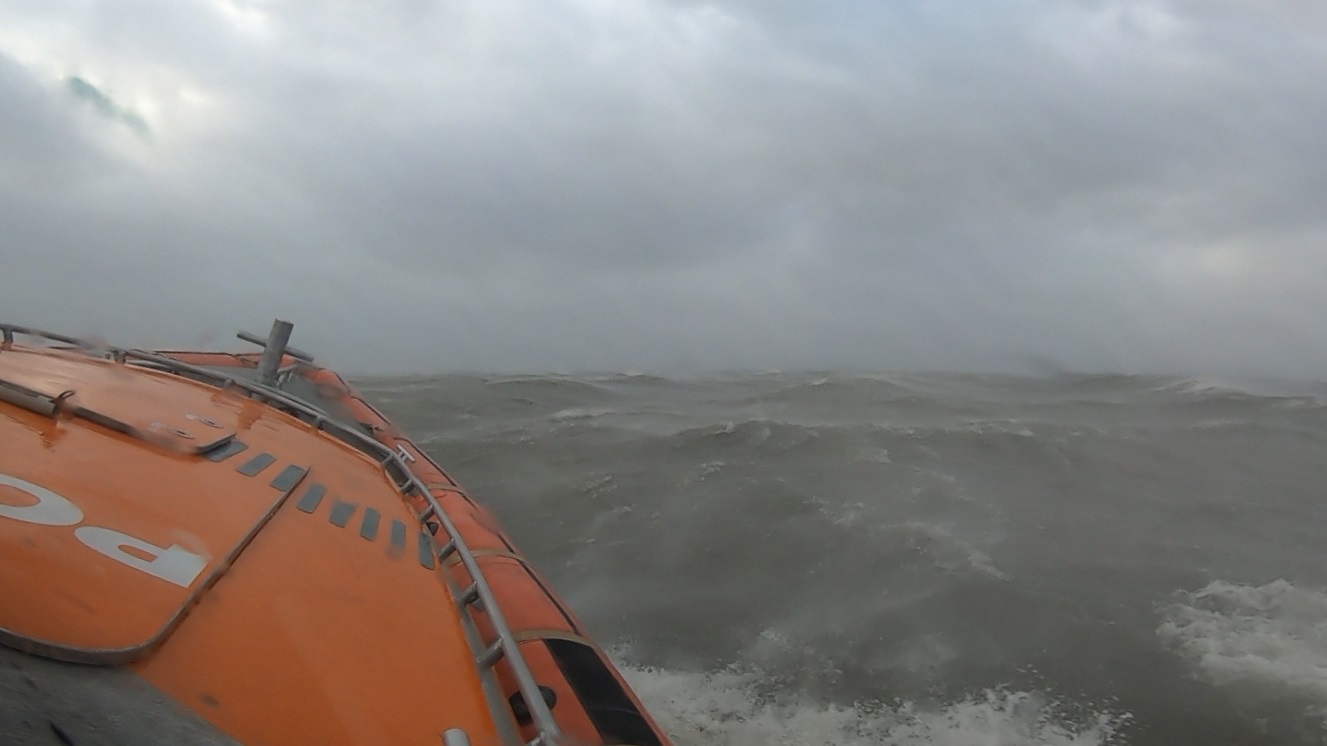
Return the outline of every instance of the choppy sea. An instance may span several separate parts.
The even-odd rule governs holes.
[[[648,708],[681,745],[1143,746],[1327,744],[1327,384],[1206,380],[1112,375],[1029,378],[935,374],[766,373],[669,379],[644,375],[456,376],[361,379],[357,385],[498,516],[510,534],[618,662]]]

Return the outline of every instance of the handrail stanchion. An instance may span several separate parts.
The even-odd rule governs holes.
[[[264,345],[264,350],[259,363],[258,372],[258,381],[265,386],[275,386],[277,381],[277,373],[294,325],[289,322],[278,319],[273,322],[271,331]]]

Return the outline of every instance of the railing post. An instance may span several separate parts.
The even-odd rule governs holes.
[[[278,319],[273,323],[272,329],[266,341],[263,354],[260,360],[258,371],[258,381],[267,386],[275,386],[279,367],[293,328],[293,324],[289,322]]]

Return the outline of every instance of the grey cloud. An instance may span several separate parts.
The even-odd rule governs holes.
[[[128,147],[60,106],[26,66],[0,64],[0,97],[20,103],[0,126],[26,145],[0,146],[0,162],[39,179],[66,172],[55,191],[33,192],[22,178],[0,180],[0,216],[17,229],[3,257],[24,256],[22,272],[0,279],[0,309],[104,324],[109,331],[165,337],[203,327],[261,326],[266,315],[295,316],[303,340],[358,368],[530,368],[919,367],[1019,369],[1230,371],[1313,376],[1327,364],[1327,304],[1316,290],[1327,273],[1326,191],[1327,47],[1312,29],[1322,16],[1303,3],[1065,2],[978,8],[956,4],[649,3],[609,8],[535,3],[227,4],[136,3],[78,16],[82,39],[111,76],[154,70],[159,90],[189,84],[209,102],[203,114],[164,112],[154,144]],[[83,316],[43,301],[25,288],[54,276],[89,285]],[[143,301],[182,311],[144,319]]]
[[[89,171],[105,160],[98,151],[87,142],[70,118],[70,113],[55,96],[31,77],[23,67],[0,52],[0,99],[5,105],[0,108],[0,185],[22,183],[28,190],[38,191],[57,185],[69,185],[88,175]]]
[[[97,87],[77,76],[70,76],[66,81],[68,88],[72,94],[91,103],[99,113],[108,118],[119,122],[140,135],[146,137],[151,131],[141,116],[132,110],[117,104],[108,96]]]

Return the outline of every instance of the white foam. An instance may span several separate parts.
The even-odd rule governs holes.
[[[763,677],[757,672],[730,669],[708,673],[689,673],[621,665],[622,672],[660,725],[680,746],[943,746],[1106,746],[1113,743],[1130,716],[1102,712],[1086,725],[1072,726],[1064,723],[1054,702],[1037,693],[991,691],[939,708],[925,708],[909,703],[858,703],[848,706],[812,701],[804,697],[764,694]]]
[[[720,459],[713,459],[702,463],[691,471],[691,473],[684,477],[683,483],[688,485],[698,482],[703,481],[710,476],[720,472],[726,465],[724,461]]]
[[[910,545],[931,558],[935,567],[951,572],[973,571],[1000,580],[1009,580],[1009,576],[994,565],[990,556],[975,545],[957,536],[946,526],[914,521],[899,524],[898,528],[907,533]]]
[[[1303,396],[1291,396],[1278,399],[1272,405],[1274,409],[1289,410],[1318,409],[1324,408],[1327,404],[1327,400],[1319,396],[1314,396],[1307,395]]]
[[[1327,708],[1327,593],[1300,588],[1283,579],[1259,586],[1214,581],[1199,591],[1182,593],[1180,601],[1167,609],[1157,634],[1196,663],[1202,672],[1216,684],[1252,683],[1269,684],[1318,701]]]
[[[1020,420],[1012,419],[1004,420],[976,420],[969,422],[968,430],[973,433],[983,435],[1012,435],[1024,438],[1033,438],[1037,435]]]
[[[882,464],[892,464],[893,460],[889,451],[885,448],[872,446],[863,446],[858,450],[857,459],[862,462]]]
[[[548,418],[554,422],[577,422],[601,418],[609,415],[618,414],[614,410],[600,407],[570,407],[553,413]]]
[[[1199,377],[1171,381],[1151,389],[1155,392],[1164,393],[1171,393],[1194,398],[1201,398],[1227,396],[1247,397],[1257,395],[1249,390],[1246,384],[1229,380],[1218,380],[1211,378]]]

